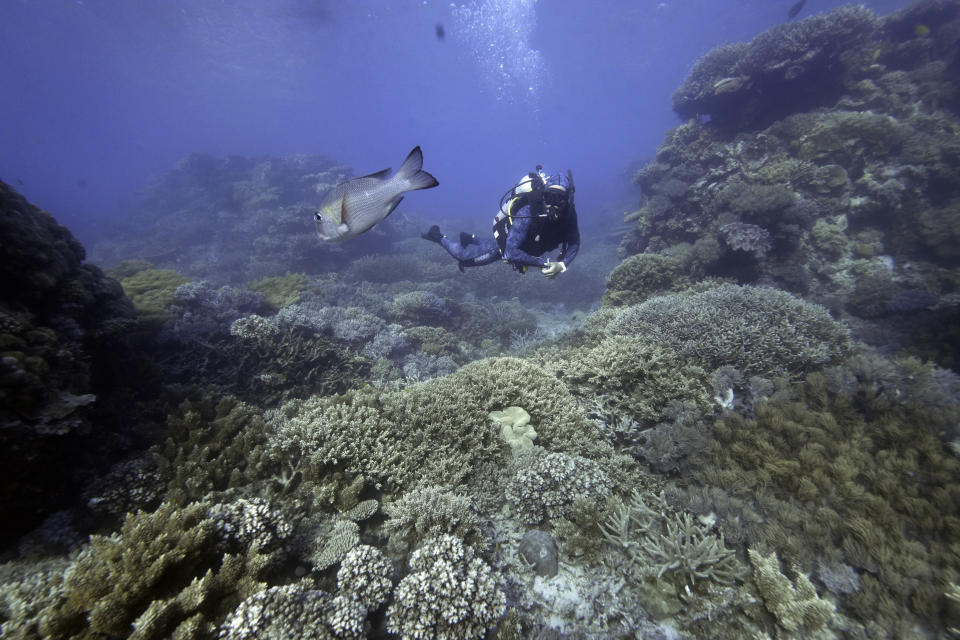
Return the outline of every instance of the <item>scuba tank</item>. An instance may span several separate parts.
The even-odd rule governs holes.
[[[500,208],[493,222],[493,234],[502,257],[505,250],[507,234],[512,226],[516,217],[514,213],[528,205],[530,209],[530,215],[524,217],[548,219],[555,221],[559,216],[560,210],[552,208],[549,210],[545,207],[544,194],[548,191],[547,182],[559,176],[549,176],[543,172],[542,165],[537,164],[535,171],[529,173],[504,193],[499,202]],[[564,189],[567,201],[567,207],[572,211],[574,190],[572,171],[568,169],[567,174],[568,183]],[[555,211],[551,215],[548,211]]]

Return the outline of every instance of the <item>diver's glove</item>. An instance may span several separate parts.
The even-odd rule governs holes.
[[[566,267],[563,261],[554,262],[547,261],[544,267],[541,268],[541,272],[546,278],[551,279],[557,275],[566,271]]]
[[[421,238],[440,244],[441,239],[445,237],[441,232],[437,225],[433,225],[427,232],[421,234]]]

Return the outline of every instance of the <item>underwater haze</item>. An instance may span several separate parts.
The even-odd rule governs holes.
[[[2,640],[907,640],[960,638],[960,0],[844,4],[818,0],[461,1],[185,0],[0,0],[0,58],[6,71],[0,107],[0,634]]]
[[[665,130],[678,123],[668,99],[697,59],[717,45],[748,39],[787,18],[788,0],[623,0],[594,3],[569,0],[474,0],[467,2],[416,0],[339,2],[327,0],[219,1],[7,0],[0,4],[0,61],[7,70],[0,110],[0,177],[56,216],[85,242],[96,240],[113,219],[124,217],[129,197],[191,152],[241,156],[321,154],[353,167],[358,175],[396,166],[411,147],[422,145],[426,169],[438,177],[440,188],[410,197],[404,205],[433,218],[464,218],[485,232],[502,191],[537,164],[575,172],[581,217],[630,205],[632,172],[652,155]],[[838,0],[809,0],[800,17],[840,5]],[[881,15],[907,3],[875,0],[864,4]]]

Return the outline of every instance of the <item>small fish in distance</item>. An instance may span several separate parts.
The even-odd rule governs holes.
[[[790,8],[788,12],[788,18],[791,19],[795,18],[802,10],[807,0],[800,0],[793,4]]]

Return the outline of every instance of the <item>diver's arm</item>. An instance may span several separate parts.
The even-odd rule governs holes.
[[[568,216],[568,221],[564,241],[564,249],[558,258],[558,261],[563,262],[568,266],[572,263],[579,250],[580,244],[580,235],[576,210],[572,206]]]
[[[545,258],[533,256],[525,252],[521,248],[527,237],[532,225],[532,220],[529,207],[524,206],[514,214],[514,222],[508,233],[504,250],[504,259],[512,263],[530,266],[542,267],[548,262]]]

